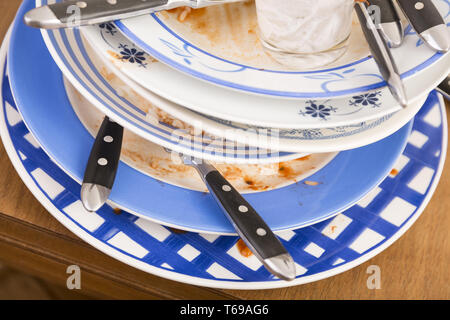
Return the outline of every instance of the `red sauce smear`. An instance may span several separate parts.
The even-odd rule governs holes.
[[[242,239],[239,239],[237,243],[237,248],[239,252],[242,256],[247,257],[247,258],[253,255],[253,254],[247,246]]]

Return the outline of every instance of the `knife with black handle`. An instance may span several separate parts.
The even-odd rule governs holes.
[[[404,37],[404,33],[403,26],[401,20],[392,0],[368,0],[367,2],[369,5],[368,10],[371,15],[375,18],[375,24],[381,31],[384,36],[391,47],[399,47],[402,43]]]
[[[188,6],[194,8],[199,8],[212,5],[243,1],[241,0],[83,0],[67,0],[36,8],[31,10],[25,14],[24,20],[27,25],[34,27],[48,29],[65,28],[96,24],[148,14],[162,10],[166,10],[182,6]]]
[[[285,280],[293,280],[295,277],[295,267],[291,257],[279,240],[253,208],[227,180],[215,169],[205,175],[204,180],[212,194],[234,226],[240,236],[254,254],[262,261],[266,268],[279,277]]]
[[[447,52],[450,48],[450,36],[445,22],[437,9],[431,0],[422,0],[418,1],[414,0],[397,0],[398,3],[412,27],[425,43],[429,45],[433,49],[440,52]]]
[[[447,76],[445,80],[440,83],[436,89],[439,92],[449,101],[450,101],[450,76]]]
[[[123,136],[123,127],[116,123],[105,117],[101,126],[98,132],[88,160],[81,189],[81,200],[86,210],[93,212],[101,208],[107,201],[112,189],[116,175],[120,158]]]
[[[365,37],[369,45],[370,50],[373,57],[383,78],[386,82],[393,96],[403,108],[407,108],[407,99],[403,83],[399,73],[397,67],[386,40],[379,29],[378,30],[367,10],[366,4],[361,2],[355,2],[355,10]]]
[[[243,197],[222,175],[213,165],[206,161],[201,159],[197,159],[187,155],[179,155],[185,165],[195,168],[214,198],[241,238],[255,255],[271,273],[284,280],[293,280],[296,276],[296,270],[294,260],[274,233],[252,206]],[[171,149],[165,149],[166,152],[172,153]]]

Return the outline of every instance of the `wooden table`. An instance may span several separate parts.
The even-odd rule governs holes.
[[[31,194],[22,182],[10,162],[1,144],[0,149],[0,261],[31,274],[65,287],[67,277],[66,270],[67,266],[75,264],[81,266],[83,278],[81,293],[101,298],[144,299],[450,299],[450,239],[449,235],[450,223],[450,166],[447,164],[436,192],[424,213],[408,232],[389,248],[369,261],[349,271],[331,278],[305,285],[283,289],[252,291],[219,290],[197,287],[178,283],[147,274],[119,262],[100,252],[79,239],[56,221]],[[4,35],[20,3],[19,0],[2,1],[0,3],[0,11],[2,15],[0,22],[0,39]],[[371,265],[378,265],[381,269],[381,289],[371,290],[367,288],[367,268]]]

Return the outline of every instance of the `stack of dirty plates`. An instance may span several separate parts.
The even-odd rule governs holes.
[[[225,9],[205,10],[197,22],[180,23],[176,10],[82,28],[40,31],[24,25],[23,16],[30,8],[55,2],[51,0],[25,0],[2,47],[2,109],[1,135],[9,156],[24,182],[48,211],[73,232],[98,249],[130,265],[157,275],[179,281],[212,287],[248,289],[281,287],[315,281],[352,268],[383,250],[408,229],[421,213],[433,194],[441,173],[446,150],[446,120],[443,99],[433,90],[450,72],[450,54],[437,53],[425,46],[411,29],[407,28],[404,45],[392,51],[405,85],[409,101],[407,108],[402,109],[387,89],[369,52],[357,23],[353,24],[350,49],[340,60],[322,70],[299,72],[285,70],[268,58],[256,43],[254,6],[236,3],[227,8],[239,11],[233,36],[220,31],[230,29],[229,21],[223,18]],[[223,214],[194,170],[176,162],[163,148],[212,161],[227,179],[241,192],[279,237],[296,262],[297,280],[284,282],[270,274],[254,256],[243,252],[233,227]],[[80,201],[80,185],[95,136],[105,115],[126,128],[121,160],[108,205],[93,213],[86,212]],[[217,21],[215,36],[198,31],[203,19]],[[448,0],[433,1],[449,23],[450,19]]]

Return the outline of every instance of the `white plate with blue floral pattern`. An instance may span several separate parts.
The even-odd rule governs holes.
[[[157,106],[186,123],[195,124],[203,130],[213,135],[262,148],[272,148],[292,152],[332,152],[361,147],[382,139],[395,132],[408,122],[417,112],[425,101],[429,91],[424,90],[424,83],[431,83],[439,81],[442,73],[450,64],[450,55],[445,57],[424,71],[420,77],[408,81],[408,92],[417,96],[406,109],[372,120],[355,123],[350,125],[324,128],[300,129],[270,128],[245,124],[226,120],[202,114],[163,99],[147,89],[141,86],[125,74],[124,69],[133,69],[137,72],[142,71],[146,74],[145,68],[139,67],[136,58],[141,56],[139,51],[135,51],[130,43],[114,30],[114,25],[102,25],[94,27],[98,31],[97,37],[83,42],[87,53],[97,67],[107,69],[111,74],[108,78],[118,77],[124,84],[119,90],[124,91],[127,87],[132,88],[135,93],[148,101],[153,101]],[[342,106],[338,100],[308,100],[303,102],[303,107],[298,110],[297,116],[315,118],[327,124],[332,113]],[[366,108],[379,109],[383,103],[387,103],[383,91],[375,91],[352,97],[347,103],[354,109],[350,112],[355,114]],[[130,50],[130,53],[134,52],[134,58],[124,59],[116,57],[126,52],[112,51],[114,47]],[[145,64],[148,57],[144,55],[141,62]],[[98,47],[100,51],[93,50],[93,46]],[[339,105],[333,105],[337,101]]]
[[[84,210],[79,197],[80,185],[59,168],[33,140],[16,109],[10,105],[14,103],[12,95],[3,96],[0,117],[0,134],[7,153],[24,183],[43,206],[62,224],[79,237],[102,252],[131,266],[152,274],[172,280],[200,286],[233,289],[263,289],[287,287],[316,281],[336,275],[361,264],[386,249],[408,230],[419,217],[431,198],[441,175],[447,148],[447,127],[443,99],[435,91],[416,117],[411,137],[405,150],[395,166],[395,171],[358,203],[335,217],[302,229],[277,233],[281,240],[296,261],[297,278],[291,282],[281,281],[269,273],[254,256],[245,256],[240,253],[237,237],[195,233],[191,232],[181,233],[122,211],[120,215],[107,205],[96,212],[90,214]]]
[[[289,129],[316,129],[352,125],[381,118],[401,109],[401,108],[385,88],[347,98],[337,99],[290,100],[253,95],[221,88],[193,78],[166,66],[165,64],[156,61],[128,40],[111,24],[103,24],[98,26],[79,29],[71,29],[42,32],[46,43],[53,57],[60,68],[69,79],[73,79],[73,70],[78,68],[77,63],[81,63],[82,66],[92,64],[90,55],[86,55],[86,45],[80,33],[87,37],[88,41],[105,62],[115,66],[118,71],[128,79],[121,79],[138,91],[141,85],[155,94],[153,100],[157,100],[161,103],[160,107],[169,112],[174,109],[170,104],[180,107],[186,107],[194,111],[224,120],[256,126]],[[409,100],[413,104],[418,96],[433,89],[445,76],[449,69],[449,63],[437,70],[433,79],[423,79],[421,71],[417,76],[405,79]],[[420,91],[409,89],[409,82],[414,79],[421,82],[423,86]],[[128,121],[131,126],[138,127],[137,119],[121,114],[123,121]],[[114,109],[106,110],[104,106],[98,106],[105,113],[119,113]],[[325,107],[316,109],[309,104],[311,100],[316,101],[316,105]],[[430,68],[439,63],[442,59],[438,59],[436,63],[431,64]],[[76,87],[81,91],[81,83]],[[43,2],[37,0],[38,5]]]
[[[339,97],[347,97],[364,93],[368,91],[382,88],[386,85],[381,76],[374,60],[370,57],[357,19],[354,20],[352,35],[356,37],[355,43],[351,42],[348,54],[354,59],[341,58],[339,63],[318,70],[301,72],[277,68],[272,64],[261,61],[265,55],[258,41],[255,9],[253,3],[240,3],[211,7],[179,16],[176,12],[164,12],[116,21],[116,25],[124,35],[156,59],[177,70],[193,77],[225,88],[272,97],[312,99],[329,99]],[[408,25],[403,46],[391,50],[403,79],[417,76],[420,72],[439,60],[444,56],[427,47]],[[433,0],[446,22],[450,24],[450,0]]]

